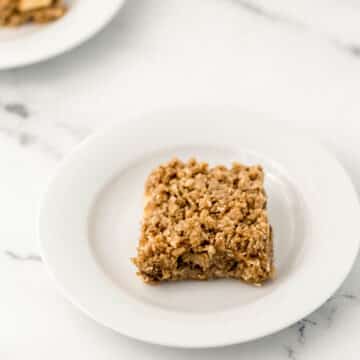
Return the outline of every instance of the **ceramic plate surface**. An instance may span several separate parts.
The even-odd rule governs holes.
[[[77,46],[87,40],[108,23],[125,2],[125,0],[108,0],[100,2],[95,0],[65,0],[69,7],[69,11],[64,17],[55,22],[44,25],[28,25],[15,28],[8,28],[0,27],[0,69],[12,68],[27,65],[51,58]]]
[[[356,194],[350,180],[338,162],[321,147],[307,138],[289,133],[255,115],[234,109],[216,108],[183,108],[150,114],[112,127],[95,135],[83,143],[60,167],[47,192],[39,216],[39,236],[42,244],[44,260],[66,297],[96,321],[125,335],[152,343],[183,347],[212,347],[243,342],[258,338],[282,329],[303,318],[327,300],[342,282],[353,264],[359,245],[358,219],[360,210]],[[144,182],[151,169],[175,156],[185,159],[194,156],[209,163],[230,165],[232,161],[263,165],[266,173],[265,187],[269,198],[268,205],[270,220],[274,230],[275,258],[278,278],[262,287],[255,287],[233,280],[175,282],[154,286],[144,285],[136,275],[130,258],[135,255],[140,232]]]

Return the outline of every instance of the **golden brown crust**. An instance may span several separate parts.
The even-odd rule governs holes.
[[[186,163],[176,159],[160,166],[153,171],[148,178],[145,187],[145,209],[137,257],[132,260],[138,268],[138,273],[146,283],[154,283],[164,280],[178,280],[193,279],[204,280],[212,278],[234,278],[258,285],[270,278],[273,273],[273,251],[271,230],[266,213],[266,196],[263,186],[264,174],[261,166],[245,166],[234,162],[230,170],[223,166],[209,167],[207,163],[201,163],[192,158]]]
[[[67,8],[63,0],[0,0],[0,26],[16,27],[30,22],[39,23],[47,23],[58,19],[65,15]]]

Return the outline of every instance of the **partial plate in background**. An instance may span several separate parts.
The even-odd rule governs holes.
[[[94,35],[104,27],[124,4],[126,0],[108,0],[104,1],[86,0],[73,0],[65,2],[69,5],[69,11],[64,17],[52,23],[41,25],[26,25],[16,28],[12,28],[0,27],[0,70],[28,65],[51,58],[67,51],[79,45],[87,40]]]

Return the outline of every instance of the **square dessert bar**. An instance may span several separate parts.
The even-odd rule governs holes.
[[[138,274],[145,283],[155,283],[165,280],[184,280],[188,279],[205,280],[215,278],[232,278],[259,285],[273,276],[273,258],[272,231],[269,224],[266,209],[266,196],[263,185],[264,175],[261,166],[246,166],[236,163],[229,169],[224,166],[209,167],[207,163],[191,159],[186,163],[176,159],[158,167],[149,175],[145,187],[145,205],[141,236],[138,247],[137,257],[132,259],[138,270]]]

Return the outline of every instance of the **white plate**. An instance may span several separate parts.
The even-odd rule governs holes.
[[[0,27],[0,69],[14,68],[27,65],[51,58],[77,46],[87,40],[107,24],[122,6],[126,0],[108,0],[99,2],[95,0],[67,0],[66,2],[69,6],[69,11],[64,17],[55,22],[44,25],[28,25],[17,28],[8,28]]]
[[[307,139],[283,132],[278,128],[259,121],[255,115],[232,109],[211,108],[205,109],[184,108],[155,113],[112,128],[89,139],[61,166],[46,195],[39,218],[39,235],[42,243],[44,260],[67,298],[96,321],[125,335],[152,343],[183,347],[211,347],[243,342],[275,332],[301,319],[326,301],[342,282],[353,264],[359,245],[358,221],[360,210],[356,194],[348,177],[338,162],[319,146]],[[260,288],[229,280],[171,283],[155,286],[144,285],[136,276],[130,257],[134,256],[139,236],[144,181],[151,169],[175,155],[185,159],[193,155],[212,164],[226,163],[236,160],[249,164],[260,163],[265,167],[270,218],[274,232],[277,279]]]

